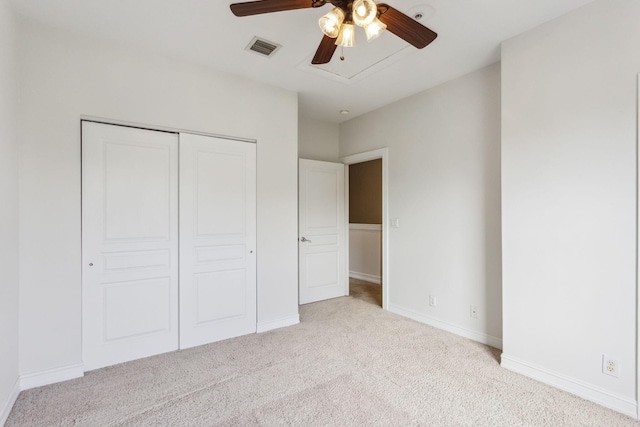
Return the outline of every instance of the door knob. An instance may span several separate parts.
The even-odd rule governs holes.
[[[93,263],[89,263],[89,265],[91,268],[94,264]]]
[[[301,240],[303,242],[307,242],[311,243],[311,240],[310,240],[305,237],[301,237],[300,241]]]

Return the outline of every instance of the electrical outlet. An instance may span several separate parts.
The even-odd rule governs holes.
[[[478,318],[478,308],[475,306],[470,306],[470,317],[476,319]]]
[[[437,305],[437,301],[436,296],[432,295],[430,295],[429,298],[429,305],[435,307]]]
[[[618,360],[612,357],[603,354],[602,361],[602,370],[603,374],[609,375],[618,378],[619,376],[620,368]]]

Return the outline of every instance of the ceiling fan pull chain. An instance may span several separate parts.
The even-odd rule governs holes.
[[[341,46],[341,53],[340,60],[343,61],[345,60],[344,51],[344,46]]]

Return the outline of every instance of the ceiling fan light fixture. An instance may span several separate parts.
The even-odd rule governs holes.
[[[352,12],[353,20],[356,25],[363,27],[365,27],[377,18],[377,7],[376,3],[372,0],[357,0],[353,3]]]
[[[374,20],[365,27],[365,31],[367,39],[367,41],[373,40],[380,36],[380,34],[388,27],[383,23],[379,19],[375,18]]]
[[[343,23],[341,27],[340,32],[336,41],[335,44],[340,46],[347,47],[351,47],[355,46],[355,29],[353,23]]]
[[[334,38],[338,37],[342,24],[345,18],[345,13],[340,7],[336,7],[325,15],[319,19],[319,25],[324,34],[331,38]]]

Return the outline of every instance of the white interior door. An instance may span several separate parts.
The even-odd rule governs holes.
[[[336,297],[348,295],[347,268],[345,232],[344,164],[300,159],[299,164],[299,294],[300,304],[304,304]]]
[[[177,349],[178,341],[178,134],[87,122],[82,123],[82,201],[83,353],[85,371]]]
[[[256,144],[181,133],[180,145],[180,347],[185,348],[250,333],[256,332]]]

